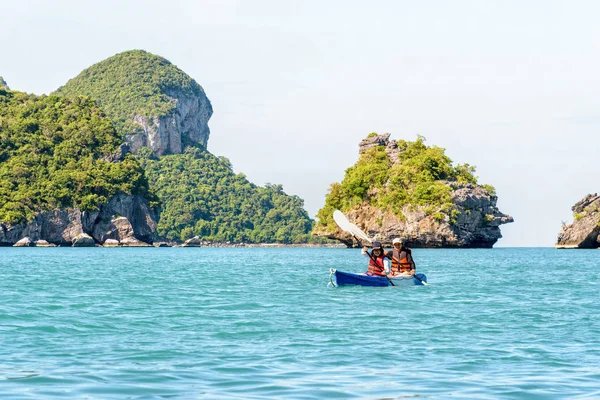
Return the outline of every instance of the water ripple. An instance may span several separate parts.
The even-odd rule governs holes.
[[[0,397],[14,399],[115,398],[138,399],[181,398],[401,398],[417,396],[427,398],[600,398],[600,323],[596,311],[600,296],[595,286],[600,276],[596,251],[561,252],[550,249],[414,250],[419,269],[427,274],[432,286],[396,288],[327,287],[329,267],[358,272],[364,269],[364,261],[355,249],[128,249],[0,248]]]

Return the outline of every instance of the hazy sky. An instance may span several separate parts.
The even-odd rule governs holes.
[[[142,49],[164,56],[202,84],[214,107],[208,150],[231,159],[236,172],[244,172],[254,184],[281,183],[287,193],[300,195],[312,217],[322,205],[330,183],[341,180],[345,170],[356,161],[359,141],[371,131],[392,133],[392,138],[414,140],[417,134],[425,135],[429,144],[441,145],[455,162],[475,164],[481,182],[496,186],[500,210],[516,218],[513,224],[503,226],[499,246],[552,246],[563,221],[572,222],[571,206],[588,193],[600,190],[597,179],[600,118],[600,3],[593,1],[230,1],[14,1],[0,0],[0,73],[12,89],[41,94],[51,92],[90,65],[124,50]]]

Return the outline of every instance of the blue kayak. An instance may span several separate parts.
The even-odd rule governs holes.
[[[340,271],[333,269],[331,269],[330,281],[333,286],[339,286],[352,285],[377,287],[396,286],[411,286],[418,285],[423,286],[427,281],[426,275],[419,273],[414,276],[403,276],[390,278],[379,276],[371,276],[364,274],[358,274]]]

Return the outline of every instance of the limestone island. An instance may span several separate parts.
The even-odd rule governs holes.
[[[339,209],[355,224],[370,236],[389,246],[394,238],[401,237],[409,247],[442,248],[491,248],[501,236],[500,225],[513,222],[513,218],[500,212],[497,207],[497,198],[493,186],[479,185],[474,174],[475,168],[467,164],[454,166],[443,148],[425,145],[423,137],[418,137],[416,141],[390,140],[390,134],[371,134],[359,143],[359,158],[356,164],[347,169],[342,182],[332,184],[326,198],[325,205],[317,214],[318,220],[313,233],[340,241],[351,247],[359,245],[355,239],[338,228],[332,217],[333,211]]]
[[[576,203],[572,208],[574,219],[573,223],[569,224],[563,224],[562,228],[558,235],[557,243],[555,247],[561,249],[595,249],[600,247],[600,195],[597,193],[586,195],[583,199]]]
[[[281,243],[285,244],[326,243],[322,238],[311,235],[314,222],[305,211],[302,198],[285,194],[281,185],[271,184],[261,187],[249,182],[243,173],[235,174],[229,159],[211,154],[207,149],[210,132],[208,124],[213,108],[202,87],[192,78],[166,59],[142,50],[133,50],[117,54],[86,69],[50,95],[37,96],[13,90],[0,77],[0,246],[37,246],[160,246],[187,243]]]

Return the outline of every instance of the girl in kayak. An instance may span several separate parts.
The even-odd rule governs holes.
[[[380,242],[373,242],[372,245],[373,249],[371,253],[369,253],[367,247],[363,247],[362,251],[362,255],[369,258],[368,270],[365,275],[374,276],[386,276],[389,272],[389,256],[387,255]]]
[[[393,244],[393,248],[392,252],[387,255],[392,261],[391,272],[390,276],[407,275],[414,275],[416,270],[415,264],[412,255],[411,249],[404,246],[402,239],[398,238],[395,238],[392,243]]]

